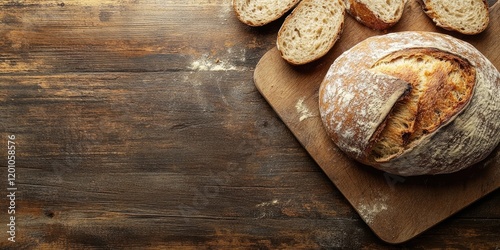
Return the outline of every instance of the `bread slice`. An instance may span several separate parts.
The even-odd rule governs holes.
[[[299,65],[311,62],[325,55],[331,49],[342,33],[345,15],[345,6],[342,0],[302,0],[285,20],[278,33],[277,42],[277,47],[284,59],[292,64]]]
[[[301,1],[299,0],[233,0],[233,7],[239,20],[244,23],[251,26],[262,26],[278,19],[295,6]]]
[[[349,14],[355,18],[359,22],[370,28],[378,30],[384,30],[389,28],[396,24],[400,19],[403,13],[406,2],[406,0],[345,0],[346,8]]]
[[[433,21],[436,25],[445,29],[459,32],[464,34],[471,35],[480,33],[487,28],[489,21],[489,14],[488,3],[484,0],[420,0],[420,2],[424,11]]]

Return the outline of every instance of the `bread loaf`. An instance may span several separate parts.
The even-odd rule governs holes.
[[[368,38],[339,56],[331,66],[319,89],[319,107],[322,121],[328,134],[339,148],[351,157],[360,162],[390,173],[406,176],[416,175],[452,173],[472,165],[482,160],[494,150],[500,140],[500,74],[490,61],[470,44],[447,35],[428,32],[401,32]]]
[[[460,0],[419,0],[425,13],[433,20],[436,25],[445,29],[459,32],[464,34],[471,35],[480,33],[486,29],[489,23],[489,14],[488,3],[484,0],[466,0],[468,1]]]
[[[320,58],[328,52],[339,38],[343,28],[345,13],[345,8],[343,0],[302,0],[285,20],[278,33],[277,43],[277,47],[284,59],[292,64],[299,65],[308,63]]]
[[[269,0],[233,0],[233,7],[238,18],[242,22],[248,25],[253,26],[262,26],[276,20],[282,16],[296,5],[300,0],[281,0],[277,1]]]
[[[370,28],[378,30],[384,30],[389,28],[394,25],[399,21],[402,16],[406,2],[406,0],[345,0],[346,8],[347,12],[352,16],[359,22]]]

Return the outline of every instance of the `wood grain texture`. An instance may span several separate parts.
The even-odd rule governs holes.
[[[375,236],[305,150],[256,89],[252,81],[253,72],[258,61],[273,46],[282,19],[265,27],[251,28],[239,22],[232,11],[229,0],[164,1],[146,0],[61,1],[7,0],[0,3],[0,143],[7,146],[7,135],[16,134],[16,243],[7,240],[7,162],[1,161],[1,222],[0,249],[117,249],[124,248],[149,249],[170,248],[193,249],[245,248],[260,249],[289,248],[413,248],[472,247],[494,248],[499,246],[496,233],[500,227],[500,197],[495,193],[466,209],[447,221],[402,246],[388,246]],[[8,150],[0,150],[0,157],[6,159]]]

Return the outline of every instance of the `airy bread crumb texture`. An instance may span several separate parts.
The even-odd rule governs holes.
[[[423,0],[424,6],[424,10],[433,20],[437,25],[443,28],[460,32],[464,34],[477,34],[485,30],[489,22],[489,15],[488,4],[483,0]]]
[[[278,33],[277,46],[282,54],[283,58],[293,64],[304,64],[312,61],[322,56],[328,52],[338,38],[342,30],[344,19],[345,8],[343,2],[339,0],[321,1],[323,0],[303,0],[295,9],[285,22]]]
[[[375,135],[372,153],[376,161],[385,162],[399,155],[409,148],[423,136],[431,133],[444,124],[459,112],[468,102],[472,95],[475,79],[475,71],[468,61],[457,56],[435,49],[407,49],[391,54],[377,62],[372,69],[379,72],[397,77],[411,84],[412,88],[409,94],[397,102],[384,124],[381,125],[381,130]]]
[[[359,0],[359,2],[364,4],[381,20],[386,23],[393,22],[401,16],[404,6],[405,0]]]
[[[254,26],[261,26],[269,23],[279,18],[299,2],[299,0],[237,0],[233,0],[233,5],[239,19],[243,22],[249,25]]]
[[[403,0],[362,0],[359,2],[362,2],[368,6],[369,6],[372,11],[375,12],[380,19],[385,22],[390,22],[394,21],[394,19],[402,14],[403,10],[401,7],[404,6],[405,1]]]

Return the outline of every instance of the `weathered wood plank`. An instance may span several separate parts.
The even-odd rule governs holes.
[[[122,236],[129,239],[144,238],[150,244],[165,244],[171,246],[241,246],[258,247],[303,246],[307,247],[336,246],[359,246],[364,242],[378,242],[350,207],[298,144],[251,84],[244,80],[251,72],[227,72],[223,74],[204,71],[199,72],[76,74],[41,76],[0,77],[1,87],[6,90],[0,110],[5,131],[16,134],[19,145],[18,164],[20,199],[18,215],[23,224],[22,242],[44,242],[39,246],[123,246],[144,244],[135,241],[117,240],[109,235]],[[461,217],[477,219],[499,216],[497,207],[498,199],[492,198],[493,203],[465,213]],[[469,226],[468,232],[483,233],[478,225],[466,220]],[[157,234],[158,227],[170,237],[164,238]],[[355,238],[348,237],[348,230],[355,230]],[[482,239],[495,240],[487,234]]]
[[[220,1],[205,5],[191,1],[173,6],[169,3],[155,2],[134,3],[118,1],[99,4],[92,2],[55,4],[52,0],[35,5],[3,6],[4,11],[0,12],[0,45],[2,49],[0,53],[0,73],[57,73],[65,72],[178,71],[195,70],[201,67],[223,70],[239,70],[252,69],[262,54],[274,45],[275,33],[279,27],[277,23],[262,29],[249,28],[237,20],[228,2]]]

